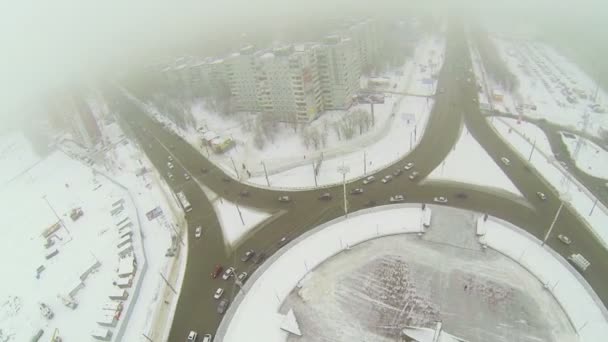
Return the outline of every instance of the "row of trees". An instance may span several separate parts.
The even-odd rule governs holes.
[[[518,80],[514,74],[510,71],[501,56],[492,40],[489,37],[487,33],[480,28],[476,28],[471,31],[471,36],[476,46],[482,60],[484,67],[490,78],[501,85],[506,90],[510,92],[514,92],[518,86]]]

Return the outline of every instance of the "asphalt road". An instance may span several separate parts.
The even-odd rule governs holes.
[[[215,264],[235,267],[237,272],[246,271],[251,274],[258,265],[240,262],[241,255],[249,249],[269,255],[279,249],[279,240],[284,236],[293,238],[319,224],[343,215],[342,198],[342,185],[321,189],[289,192],[291,203],[279,203],[277,199],[283,192],[253,187],[233,180],[225,181],[227,176],[204,157],[204,151],[199,151],[152,119],[126,97],[116,92],[113,97],[124,123],[128,125],[152,162],[165,177],[167,182],[175,192],[183,190],[194,208],[186,217],[188,224],[188,258],[185,275],[170,335],[169,341],[183,341],[189,330],[214,334],[222,317],[216,313],[217,302],[212,296],[217,287],[225,288],[225,297],[232,298],[237,290],[234,282],[211,278],[210,274]],[[350,212],[362,209],[370,199],[376,201],[376,205],[386,204],[391,195],[404,194],[408,203],[431,203],[434,196],[446,196],[449,200],[448,205],[488,213],[524,228],[537,237],[542,238],[551,222],[560,202],[538,174],[525,168],[526,162],[518,158],[516,153],[497,136],[487,123],[473,100],[476,96],[475,84],[466,82],[471,62],[464,36],[460,28],[449,32],[447,41],[446,62],[439,76],[439,89],[446,89],[436,96],[436,102],[421,142],[408,156],[393,166],[376,173],[377,181],[365,186],[359,181],[349,182],[347,191],[356,187],[365,188],[362,195],[348,195]],[[524,195],[526,200],[504,193],[459,183],[420,181],[440,164],[456,142],[463,124],[467,125],[469,130]],[[584,276],[605,304],[608,299],[608,287],[604,275],[608,267],[608,253],[569,208],[565,207],[547,244],[563,255],[580,252],[592,263]],[[210,201],[194,180],[185,181],[183,173],[188,173],[221,197],[243,205],[262,209],[277,214],[275,219],[258,227],[231,250],[224,241],[219,223]],[[421,174],[415,181],[408,180],[406,171],[387,185],[378,180],[410,161]],[[569,247],[561,243],[554,237],[561,233],[569,235],[574,241]],[[194,239],[194,230],[199,225],[203,227],[203,238]],[[317,198],[326,191],[333,195],[332,201],[322,201]],[[547,193],[547,201],[541,201],[536,195],[537,190]],[[169,154],[173,156],[175,168],[168,170],[167,164]],[[504,155],[512,161],[510,166],[503,165],[499,160]],[[251,196],[243,197],[238,194],[243,190],[248,190]],[[467,199],[457,199],[456,193],[466,193]],[[169,171],[175,176],[170,180],[166,176]],[[405,142],[403,149],[410,148]]]

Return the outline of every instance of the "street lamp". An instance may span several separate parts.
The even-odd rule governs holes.
[[[344,164],[336,169],[341,175],[342,173],[343,183],[343,190],[344,210],[344,214],[346,218],[347,216],[348,210],[346,192],[346,184],[345,180],[346,174],[350,171],[350,167],[346,166]]]
[[[541,244],[541,246],[545,245],[545,244],[549,237],[552,231],[564,205],[564,201],[568,201],[570,199],[566,194],[559,196],[560,201],[560,205],[546,234],[545,235]]]

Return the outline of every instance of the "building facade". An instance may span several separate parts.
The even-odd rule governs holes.
[[[235,111],[259,111],[257,96],[256,81],[256,53],[252,45],[241,49],[240,52],[232,54],[224,60],[228,86],[229,86]]]

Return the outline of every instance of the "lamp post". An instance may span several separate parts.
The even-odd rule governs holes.
[[[564,201],[569,199],[569,198],[563,195],[559,197],[560,201],[560,205],[547,232],[544,237],[542,242],[541,245],[542,246],[545,244],[549,237],[553,229],[562,210],[564,205]]]
[[[345,180],[346,174],[350,171],[350,167],[343,165],[339,167],[338,167],[337,171],[341,174],[342,174],[343,182],[343,193],[344,209],[344,213],[345,217],[347,217],[348,209],[346,193],[346,184]]]

